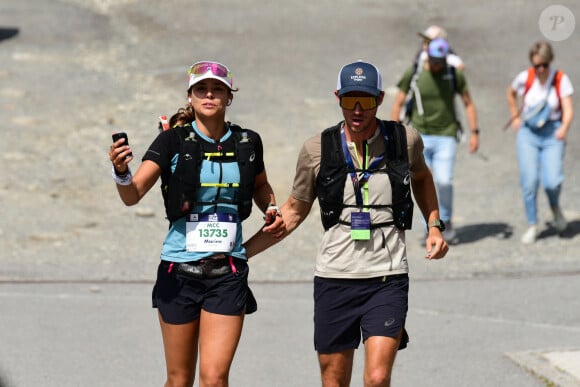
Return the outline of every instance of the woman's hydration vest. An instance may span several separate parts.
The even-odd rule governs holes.
[[[238,208],[238,213],[241,220],[245,219],[250,215],[251,211],[255,179],[255,152],[254,145],[248,135],[248,130],[233,124],[228,124],[232,134],[225,142],[215,143],[209,143],[196,135],[191,125],[179,126],[172,129],[179,139],[180,147],[178,159],[174,173],[162,179],[162,191],[168,221],[172,222],[190,213],[196,205],[216,205],[220,203],[236,204]],[[200,181],[201,163],[204,158],[216,162],[228,162],[237,161],[240,174],[240,184],[227,182],[210,185],[218,188],[217,200],[210,202],[198,202],[197,197],[198,189],[205,185]],[[221,187],[239,187],[239,194],[232,200],[220,198],[219,191]]]
[[[394,225],[401,230],[410,229],[412,224],[413,210],[413,203],[411,193],[406,131],[404,126],[393,121],[379,121],[379,125],[385,145],[385,156],[386,166],[382,168],[371,168],[364,170],[348,167],[343,150],[341,134],[341,123],[324,130],[321,135],[321,154],[320,171],[317,178],[316,185],[323,227],[326,231],[338,223],[349,224],[339,219],[343,209],[349,207],[357,208],[356,205],[345,204],[343,200],[345,184],[347,176],[352,173],[387,173],[391,184],[392,197],[390,203],[363,205],[362,208],[392,208],[393,221],[375,224],[371,224],[371,228],[376,228]]]

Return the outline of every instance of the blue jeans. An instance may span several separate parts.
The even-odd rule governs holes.
[[[449,223],[452,219],[453,205],[453,187],[454,167],[457,143],[455,137],[447,136],[429,135],[421,134],[424,144],[424,155],[426,163],[432,172],[437,192],[439,204],[440,217],[445,223]]]
[[[518,132],[516,143],[520,175],[520,182],[527,220],[528,224],[532,225],[537,224],[537,195],[540,177],[550,205],[553,209],[559,206],[559,197],[564,176],[563,171],[563,163],[565,151],[565,142],[555,139],[555,132],[561,125],[561,121],[548,121],[541,130],[533,130],[523,124]]]

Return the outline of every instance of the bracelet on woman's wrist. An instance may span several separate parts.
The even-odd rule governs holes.
[[[122,177],[126,176],[129,171],[128,169],[124,172],[119,172],[114,166],[113,164],[113,170],[115,175],[121,177]]]
[[[269,204],[265,212],[271,211],[275,211],[276,212],[276,216],[282,216],[281,212],[279,208],[276,204]]]
[[[132,181],[132,175],[131,171],[129,167],[127,167],[127,171],[122,175],[119,175],[114,166],[113,164],[112,169],[112,176],[116,184],[126,186],[131,185]]]

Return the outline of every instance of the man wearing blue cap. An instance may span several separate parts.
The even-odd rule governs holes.
[[[428,43],[428,59],[424,65],[423,71],[416,73],[412,67],[408,68],[397,85],[399,89],[394,101],[391,113],[391,119],[398,120],[400,113],[407,101],[412,101],[410,124],[420,132],[425,146],[424,154],[427,165],[432,170],[437,190],[442,219],[446,224],[445,239],[452,244],[457,241],[457,235],[451,223],[453,210],[453,186],[454,166],[458,136],[462,131],[455,109],[454,99],[455,94],[459,94],[464,105],[470,130],[469,141],[469,153],[475,153],[479,147],[479,133],[476,108],[469,93],[463,72],[449,65],[446,60],[449,53],[449,46],[445,39],[437,38]],[[409,100],[406,96],[413,96]]]
[[[306,140],[299,154],[292,193],[280,210],[287,228],[279,240],[261,231],[252,238],[247,254],[251,257],[286,236],[299,226],[309,213],[315,200],[318,199],[324,234],[316,259],[314,286],[314,346],[318,353],[323,386],[346,386],[350,384],[354,353],[362,338],[365,348],[364,386],[389,386],[396,353],[407,345],[408,337],[405,327],[408,304],[409,271],[406,253],[405,230],[410,228],[413,212],[411,189],[424,217],[430,226],[426,249],[426,259],[441,259],[449,249],[442,235],[444,224],[440,221],[434,181],[423,157],[423,143],[417,131],[392,121],[378,120],[376,113],[384,97],[380,72],[373,64],[359,61],[343,66],[339,73],[335,94],[344,118],[341,122]]]

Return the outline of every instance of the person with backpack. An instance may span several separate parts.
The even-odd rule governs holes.
[[[414,63],[418,64],[427,62],[428,56],[428,46],[431,41],[438,38],[442,38],[448,41],[447,32],[444,28],[437,25],[432,25],[418,34],[422,39],[421,47],[415,58]],[[454,52],[450,46],[449,52],[446,58],[447,64],[461,70],[464,70],[464,63],[462,58]]]
[[[134,176],[128,166],[132,160],[131,149],[123,139],[116,141],[110,148],[109,157],[113,165],[113,176],[120,198],[128,206],[137,204],[161,177],[162,191],[169,227],[162,249],[157,278],[152,294],[153,307],[157,308],[163,339],[167,371],[166,386],[193,386],[198,358],[199,358],[199,386],[227,386],[231,364],[241,335],[244,316],[256,311],[256,301],[248,285],[248,267],[246,250],[242,243],[242,221],[250,215],[252,200],[265,215],[265,232],[280,233],[284,226],[263,164],[263,146],[259,134],[225,121],[226,108],[232,103],[234,90],[232,73],[225,65],[211,61],[195,62],[188,71],[187,107],[179,110],[170,121],[173,127],[160,133],[147,150]]]
[[[397,85],[398,91],[395,97],[391,112],[391,120],[398,120],[401,112],[407,102],[407,94],[412,93],[410,112],[410,124],[419,131],[425,145],[424,154],[427,165],[432,170],[437,190],[442,220],[446,223],[445,238],[449,243],[456,243],[457,235],[452,223],[453,207],[453,187],[454,167],[458,137],[462,130],[455,109],[454,98],[457,93],[463,102],[470,131],[468,147],[470,153],[476,152],[479,147],[479,133],[476,108],[468,90],[466,80],[462,71],[446,64],[449,51],[449,45],[443,38],[437,38],[430,42],[428,48],[428,59],[417,74],[413,66],[408,68]]]
[[[553,226],[560,234],[566,230],[567,222],[561,210],[559,200],[564,178],[563,165],[567,135],[574,116],[572,99],[573,87],[568,76],[560,70],[553,69],[550,65],[554,57],[552,46],[547,42],[541,41],[533,44],[529,52],[530,67],[517,75],[507,90],[507,99],[512,118],[511,123],[512,128],[517,131],[516,147],[520,173],[520,183],[528,226],[520,241],[526,244],[535,242],[538,236],[537,196],[540,180],[546,193],[554,220]],[[522,101],[522,108],[518,109],[518,95]]]
[[[350,386],[354,352],[362,338],[365,348],[364,386],[389,386],[397,350],[407,347],[408,337],[405,327],[408,304],[409,272],[404,231],[410,228],[413,215],[412,192],[429,226],[426,259],[441,259],[449,249],[442,235],[444,224],[440,221],[436,193],[431,173],[424,161],[422,139],[416,130],[393,121],[382,121],[375,116],[384,98],[380,73],[376,66],[367,62],[359,61],[343,66],[339,73],[335,95],[345,120],[304,141],[298,158],[292,193],[281,208],[286,228],[281,238],[260,231],[248,241],[247,256],[252,256],[290,234],[305,220],[317,198],[324,231],[316,259],[314,286],[314,346],[318,356],[323,386]]]

